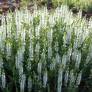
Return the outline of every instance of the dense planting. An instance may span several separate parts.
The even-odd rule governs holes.
[[[53,14],[48,12],[46,8],[45,8],[41,10],[36,10],[31,14],[27,9],[19,11],[17,9],[15,13],[11,13],[7,14],[7,16],[3,15],[2,18],[2,24],[0,27],[0,92],[87,92],[85,91],[91,92],[92,90],[92,37],[92,20],[88,21],[82,18],[81,17],[81,12],[77,13],[79,14],[75,16],[73,16],[71,11],[68,10],[67,6],[62,6],[58,8],[57,7]]]

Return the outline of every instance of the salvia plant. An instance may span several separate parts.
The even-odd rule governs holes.
[[[71,11],[65,6],[61,5],[63,6],[56,8],[56,10],[52,13],[48,12],[47,8],[45,7],[41,10],[39,10],[35,9],[33,13],[30,13],[27,9],[23,10],[17,10],[13,13],[8,13],[7,16],[3,15],[2,16],[2,24],[0,27],[0,92],[87,92],[85,91],[91,92],[92,90],[92,38],[92,23],[91,25],[92,20],[91,18],[88,22],[84,17],[83,19],[80,11],[77,16],[73,16],[73,15]]]

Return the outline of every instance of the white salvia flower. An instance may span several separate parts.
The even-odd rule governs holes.
[[[37,10],[37,6],[36,1],[34,5],[34,10]]]
[[[80,31],[76,23],[76,27],[74,24],[73,26],[73,30],[72,30],[75,34],[77,39],[78,39],[79,33]]]
[[[2,50],[4,46],[3,45],[3,40],[2,35],[3,35],[0,29],[0,49]]]
[[[40,48],[40,45],[38,41],[35,48],[35,50],[36,54],[35,52],[37,60],[39,60],[39,54],[40,50],[39,52]]]
[[[81,61],[81,53],[79,51],[78,54],[76,56],[76,63],[75,65],[78,69]]]
[[[28,78],[28,92],[31,92],[32,86],[32,79],[30,78]]]
[[[80,84],[82,75],[82,70],[78,75],[76,83],[76,87],[77,86]]]
[[[73,84],[75,81],[75,77],[72,69],[70,72],[70,77],[69,75],[70,79],[70,86],[73,86]]]
[[[43,77],[43,87],[45,88],[46,87],[48,78],[47,71],[45,71]]]
[[[67,60],[71,61],[70,60],[70,56],[72,55],[72,48],[69,48],[67,54]]]
[[[20,77],[23,73],[23,64],[21,64],[18,70],[19,70],[19,75]]]
[[[45,16],[46,15],[41,15],[40,23],[39,24],[40,26],[44,26],[45,29],[47,25],[47,20]]]
[[[50,15],[49,20],[48,19],[50,27],[53,27],[55,24],[55,20],[53,15]]]
[[[52,50],[51,46],[49,47],[48,48],[48,58],[51,59],[52,54]]]
[[[92,45],[91,47],[92,44],[90,44],[88,56],[87,56],[85,65],[87,65],[92,58]]]
[[[41,74],[42,64],[40,61],[38,64],[37,70],[39,74]]]
[[[36,44],[35,52],[39,54],[40,45],[39,42]]]
[[[19,61],[16,67],[18,69],[19,73],[20,76],[23,72],[23,64],[20,65]]]
[[[45,50],[43,50],[43,53],[41,55],[41,60],[45,63],[44,61],[46,60],[45,55]]]
[[[61,67],[58,72],[58,81],[57,88],[57,92],[62,92],[62,79],[63,71]]]
[[[0,79],[2,75],[1,73],[2,71],[0,67]]]
[[[29,18],[29,12],[27,8],[25,11],[25,15],[24,18],[25,16],[25,21],[26,23],[30,23]]]
[[[5,82],[6,84],[5,80],[6,82],[5,78],[5,74],[2,70],[3,68],[3,61],[1,57],[0,58],[0,76],[1,82],[0,82],[2,87],[5,88]]]
[[[72,60],[76,61],[76,56],[78,55],[78,51],[75,49],[72,53]]]
[[[29,59],[27,66],[28,70],[31,70],[31,65],[32,67],[31,62]]]
[[[91,17],[88,24],[88,28],[92,29],[92,19]]]
[[[20,25],[20,21],[19,16],[16,10],[15,15],[15,20],[17,32],[19,31],[21,26]]]
[[[1,77],[2,75],[2,87],[5,88],[6,82],[5,73],[3,71]]]
[[[71,31],[67,31],[66,40],[66,42],[68,45],[71,39]]]
[[[53,39],[52,37],[53,29],[51,29],[51,30],[47,32],[48,44],[51,44]]]
[[[69,74],[69,72],[70,71],[66,70],[64,80],[64,84],[67,86]]]
[[[11,45],[8,43],[6,46],[7,53],[7,57],[11,55]]]
[[[30,43],[29,54],[30,61],[31,60],[33,60],[33,49],[32,40]]]
[[[61,63],[61,59],[59,53],[57,53],[56,56],[56,61],[57,63]]]
[[[47,17],[49,14],[47,8],[48,7],[44,7],[44,13]]]
[[[78,40],[77,38],[74,42],[74,44],[73,48],[76,49],[77,49],[78,45]]]
[[[85,64],[87,65],[92,57],[91,57],[88,55],[86,59],[86,63]]]
[[[80,20],[82,17],[82,11],[79,11],[77,16]]]
[[[52,58],[52,62],[53,61],[50,65],[50,70],[51,70],[55,69],[56,63],[55,58]]]
[[[73,19],[71,15],[70,14],[69,12],[67,15],[65,14],[64,22],[68,25],[71,25],[73,23]]]
[[[64,69],[66,66],[67,59],[67,55],[63,55],[62,60],[62,65]]]
[[[15,63],[16,65],[17,70],[19,66],[18,58],[16,55],[16,61]]]
[[[0,58],[0,78],[2,78],[2,74],[3,62],[2,58]]]
[[[24,92],[24,89],[26,77],[25,74],[23,74],[21,75],[20,84],[20,92]]]
[[[33,15],[35,18],[38,14],[37,10],[35,9],[33,13]]]
[[[23,62],[22,64],[23,59],[23,55],[25,48],[24,50],[24,46],[22,46],[18,51],[16,57],[16,63],[15,61],[16,67],[19,71],[19,75],[20,77],[23,73]]]
[[[58,42],[55,42],[55,51],[59,52],[58,51]]]
[[[24,29],[22,27],[22,33],[21,31],[22,38],[21,39],[23,43],[21,44],[25,45],[25,36],[26,34]]]
[[[80,46],[83,42],[84,40],[82,35],[79,40],[79,45],[77,46]]]
[[[0,56],[0,68],[3,68],[3,60]]]
[[[36,36],[38,36],[39,38],[40,26],[41,25],[37,26],[35,30],[36,30]]]
[[[23,48],[19,50],[18,51],[16,58],[16,68],[19,69],[22,64],[23,58],[24,49]]]

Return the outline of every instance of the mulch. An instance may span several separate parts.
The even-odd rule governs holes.
[[[19,3],[15,3],[15,2],[11,4],[10,4],[7,2],[3,3],[1,3],[0,6],[0,14],[5,13],[10,10],[12,11],[16,11],[15,10],[17,7],[19,10],[20,6]]]
[[[90,11],[88,11],[82,10],[82,17],[85,17],[86,19],[90,19],[90,18],[92,15],[92,10]],[[76,14],[80,11],[78,9],[74,8],[70,9],[72,10],[73,14]]]

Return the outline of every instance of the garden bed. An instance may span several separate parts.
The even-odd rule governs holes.
[[[80,17],[83,15],[78,15],[74,16],[67,6],[61,6],[56,9],[53,13],[48,11],[46,7],[40,10],[36,10],[35,9],[33,13],[30,13],[27,9],[27,8],[23,10],[16,10],[16,12],[12,13],[8,13],[6,17],[2,16],[2,26],[0,26],[0,79],[0,92],[53,92],[79,92],[86,91],[91,92],[92,88],[92,79],[91,81],[92,73],[92,42],[92,20],[88,21],[84,18]]]

